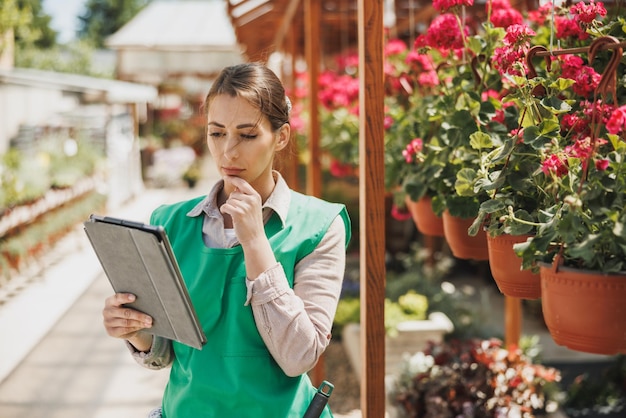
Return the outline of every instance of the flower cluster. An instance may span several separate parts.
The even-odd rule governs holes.
[[[557,389],[550,386],[560,380],[560,372],[555,369],[532,363],[531,359],[518,348],[505,349],[499,339],[482,340],[471,339],[469,340],[454,340],[448,343],[432,343],[424,350],[406,359],[405,367],[396,384],[393,394],[395,401],[409,416],[438,417],[456,416],[471,417],[533,417],[536,412],[555,409],[556,405],[551,395]]]

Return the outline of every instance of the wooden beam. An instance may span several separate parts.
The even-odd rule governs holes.
[[[320,130],[318,106],[319,105],[318,94],[318,80],[320,69],[320,15],[321,13],[319,0],[305,0],[304,4],[305,26],[305,52],[309,78],[309,115],[308,138],[309,161],[307,167],[306,190],[308,194],[319,197],[321,196],[321,172],[320,149]]]
[[[273,43],[275,50],[279,51],[283,48],[282,46],[287,33],[290,32],[293,34],[295,29],[292,25],[293,19],[296,12],[300,4],[300,0],[289,0],[289,3],[281,20],[280,26],[276,32]]]
[[[360,229],[360,258],[361,344],[363,377],[361,381],[361,403],[362,417],[380,418],[385,416],[385,339],[384,316],[385,276],[385,246],[384,129],[383,22],[383,0],[359,0],[358,7],[359,91],[359,103],[360,115],[359,119]]]

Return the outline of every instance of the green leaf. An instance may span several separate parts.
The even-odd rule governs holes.
[[[487,214],[479,211],[478,215],[468,229],[468,235],[472,236],[476,236],[482,227],[483,227]]]
[[[552,139],[556,137],[560,131],[560,126],[557,119],[544,119],[539,125],[530,126],[524,129],[524,142],[530,145],[535,149],[540,150],[550,143]]]
[[[568,253],[570,257],[582,259],[587,264],[591,264],[595,256],[594,246],[599,242],[600,235],[595,234],[591,234],[581,241],[573,244],[568,247]]]
[[[506,225],[508,229],[510,234],[515,235],[522,235],[531,233],[535,227],[532,223],[535,223],[533,218],[526,210],[519,209],[514,212],[515,219],[507,219]],[[518,222],[517,220],[526,221],[524,222]]]
[[[502,202],[503,201],[490,199],[485,201],[481,203],[480,207],[480,211],[489,214],[491,214],[495,212],[505,210],[506,208],[505,204]]]
[[[478,36],[474,36],[472,37],[468,37],[467,40],[467,45],[468,47],[473,53],[477,55],[481,53],[483,47],[483,43],[480,38],[476,37]]]
[[[575,84],[575,80],[563,78],[561,77],[549,84],[550,88],[558,90],[560,92],[566,90],[574,84]]]
[[[493,143],[491,137],[487,134],[483,132],[477,131],[470,135],[470,144],[472,148],[477,150],[493,148]]]
[[[566,102],[554,96],[550,96],[552,97],[547,97],[543,99],[540,103],[547,109],[554,114],[560,114],[568,112],[572,109],[570,105]]]
[[[463,196],[473,196],[475,195],[473,186],[476,179],[476,171],[469,168],[465,168],[460,170],[457,174],[455,184],[455,189],[458,195]]]

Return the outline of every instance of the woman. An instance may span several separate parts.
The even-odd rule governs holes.
[[[207,117],[207,145],[223,180],[216,183],[207,196],[156,208],[149,223],[165,227],[208,342],[202,350],[150,335],[150,316],[122,306],[134,300],[134,295],[120,293],[107,298],[103,312],[104,324],[109,335],[124,339],[138,362],[148,368],[172,367],[160,411],[153,411],[155,417],[253,417],[257,418],[302,417],[316,391],[307,375],[327,347],[343,280],[346,247],[350,237],[350,222],[345,207],[292,191],[273,166],[276,153],[286,148],[291,136],[289,121],[290,104],[280,81],[272,71],[260,64],[246,63],[225,68],[214,82],[204,103]],[[333,416],[327,407],[322,416]]]

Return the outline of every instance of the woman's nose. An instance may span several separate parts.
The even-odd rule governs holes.
[[[233,136],[228,136],[225,142],[224,153],[225,157],[231,160],[236,159],[239,155],[238,147],[241,142],[237,137]]]

